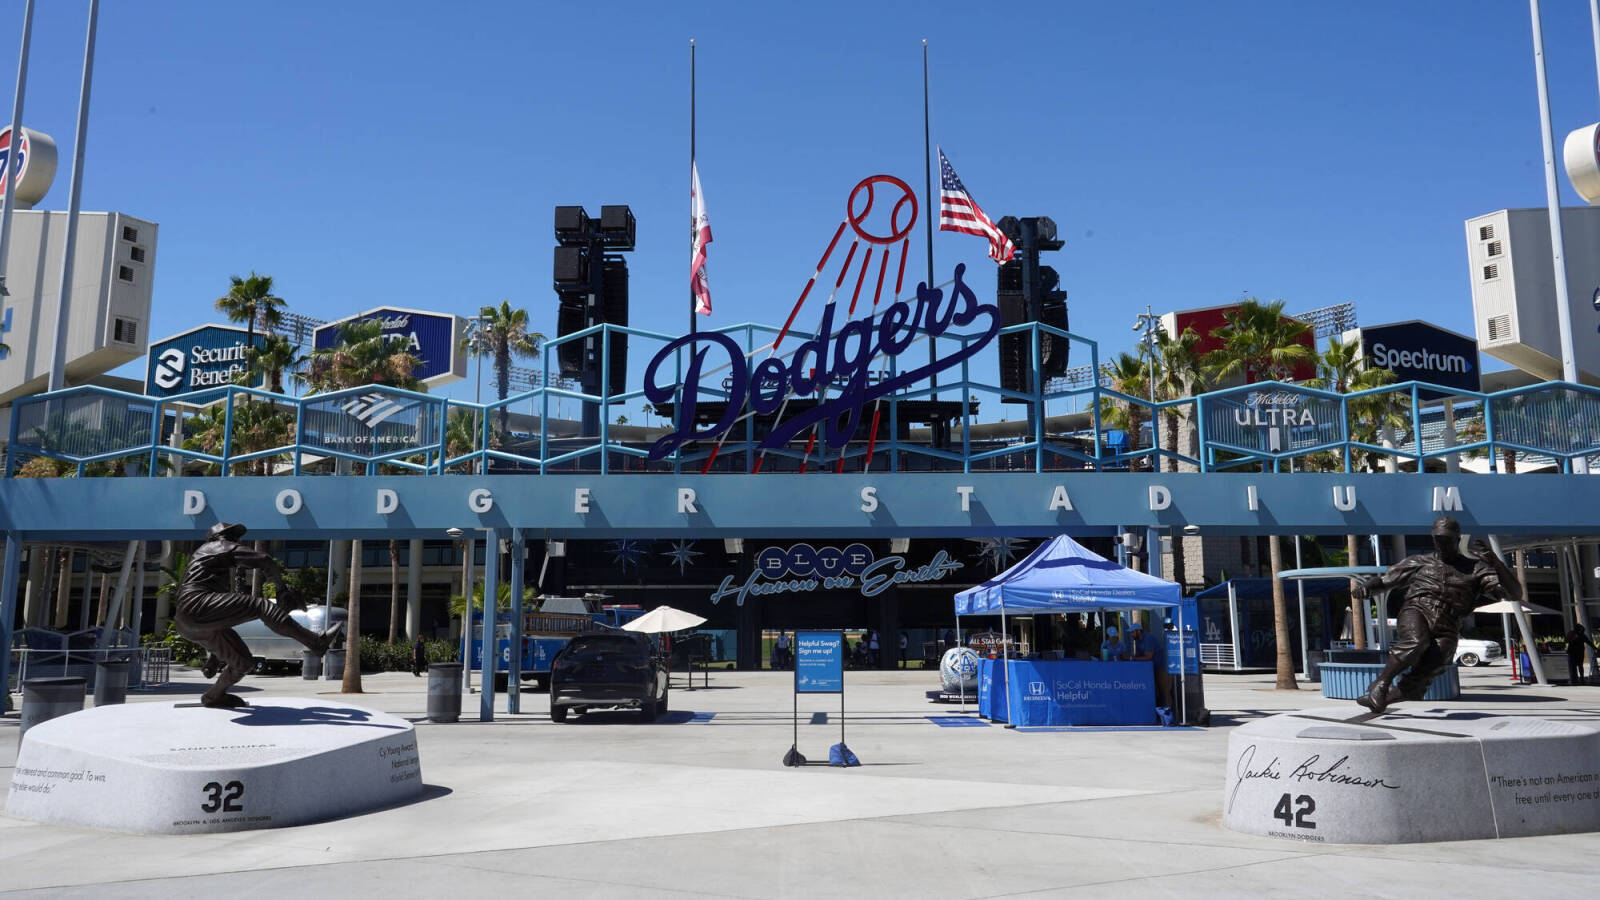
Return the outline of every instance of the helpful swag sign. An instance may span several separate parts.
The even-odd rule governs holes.
[[[965,280],[966,265],[957,264],[948,291],[919,282],[913,299],[879,303],[896,244],[900,255],[893,293],[897,296],[902,285],[908,236],[916,218],[915,197],[905,183],[890,176],[874,176],[858,184],[847,203],[847,220],[841,223],[788,320],[791,325],[818,278],[831,270],[827,265],[848,224],[856,233],[823,311],[814,337],[799,344],[791,355],[778,353],[790,326],[786,324],[766,357],[755,362],[732,337],[716,332],[696,332],[669,342],[650,361],[645,370],[644,397],[653,404],[678,402],[677,428],[653,444],[648,457],[659,461],[690,441],[719,439],[731,430],[748,409],[761,416],[781,416],[786,402],[793,397],[815,397],[819,402],[776,423],[757,447],[763,450],[785,447],[808,429],[817,429],[824,451],[840,452],[857,432],[868,406],[971,359],[990,346],[1002,326],[998,305],[980,301]],[[873,374],[878,357],[896,358],[921,338],[932,340],[956,328],[969,329],[978,328],[957,351],[875,381]],[[887,226],[872,223],[873,186],[885,183],[903,192],[889,208]],[[701,430],[694,427],[699,404],[728,401],[719,419]],[[861,244],[867,245],[847,308],[842,313],[834,299],[847,284]],[[666,373],[681,350],[689,354],[681,383]],[[701,386],[702,376],[715,372],[721,376],[714,391]],[[873,269],[877,273],[870,307],[866,307],[862,287],[871,288]],[[859,303],[867,314],[850,319]],[[882,252],[875,267],[872,255],[881,246]],[[901,215],[909,208],[909,219],[902,224]]]

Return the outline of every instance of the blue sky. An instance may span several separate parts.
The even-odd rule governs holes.
[[[1068,289],[1072,328],[1114,351],[1132,348],[1134,315],[1150,303],[1160,312],[1255,296],[1286,299],[1292,311],[1354,300],[1363,325],[1418,317],[1472,334],[1462,220],[1484,212],[1545,202],[1527,6],[1510,2],[1114,4],[1010,4],[1003,15],[976,4],[580,4],[356,2],[103,4],[84,185],[84,208],[121,211],[160,223],[152,333],[160,337],[217,317],[210,307],[233,273],[270,273],[293,309],[328,319],[384,303],[468,314],[503,298],[528,309],[537,328],[554,337],[556,300],[549,286],[553,205],[630,203],[639,221],[639,249],[632,255],[633,325],[678,334],[687,328],[688,39],[698,40],[699,159],[715,236],[710,258],[717,324],[782,321],[842,215],[847,192],[861,177],[884,172],[922,186],[921,39],[930,41],[933,136],[990,215],[1051,215],[1068,243],[1053,262]],[[39,3],[25,122],[56,137],[63,162],[45,208],[65,208],[87,1]],[[1586,4],[1550,1],[1544,12],[1557,136],[1600,118]],[[982,296],[993,296],[993,270],[982,239],[944,232],[934,237],[938,279],[965,261]],[[0,72],[14,73],[22,2],[0,1]],[[925,271],[919,227],[907,275]]]

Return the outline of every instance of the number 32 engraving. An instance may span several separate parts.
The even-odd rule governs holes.
[[[218,782],[209,782],[202,790],[209,798],[199,806],[203,812],[214,813],[219,811],[238,812],[243,810],[241,799],[245,789],[242,782],[236,780],[222,784]]]

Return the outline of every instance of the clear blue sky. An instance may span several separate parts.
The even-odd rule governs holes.
[[[160,337],[208,320],[230,273],[266,272],[293,309],[328,319],[384,303],[468,314],[503,298],[528,309],[537,328],[554,337],[556,300],[549,286],[553,205],[630,203],[640,224],[632,266],[633,325],[679,334],[687,328],[689,38],[698,41],[699,159],[715,236],[710,255],[717,324],[782,321],[841,216],[847,191],[863,176],[888,172],[922,187],[921,39],[930,41],[933,135],[990,215],[1051,215],[1069,243],[1053,262],[1070,292],[1071,326],[1111,351],[1131,348],[1134,313],[1210,305],[1252,294],[1302,310],[1351,299],[1364,325],[1417,317],[1472,334],[1462,220],[1497,209],[1545,202],[1528,9],[1517,2],[1112,4],[816,4],[234,3],[165,1],[103,4],[84,188],[85,209],[122,211],[160,223],[152,334]],[[87,1],[47,0],[37,13],[25,122],[57,138],[63,162],[45,208],[65,208]],[[1544,4],[1557,137],[1600,118],[1586,3]],[[966,261],[983,296],[993,296],[993,270],[981,239],[944,232],[934,238],[938,279]],[[0,73],[14,73],[22,2],[0,1]],[[907,275],[925,270],[919,229]]]

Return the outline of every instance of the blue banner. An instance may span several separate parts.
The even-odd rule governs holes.
[[[164,339],[149,345],[145,379],[145,394],[154,397],[167,397],[239,383],[249,368],[248,330],[232,326],[206,325]],[[265,336],[258,332],[254,337],[254,347],[264,346]],[[251,386],[261,386],[259,380]]]
[[[795,680],[795,690],[799,693],[841,693],[843,689],[844,650],[845,640],[842,632],[803,632],[796,633]]]
[[[1182,633],[1184,670],[1186,674],[1196,674],[1200,672],[1199,663],[1197,633],[1191,630]],[[1171,631],[1165,633],[1167,645],[1165,654],[1166,670],[1169,674],[1178,674],[1179,644],[1179,632]]]
[[[1146,662],[980,660],[979,712],[995,721],[1008,721],[1020,726],[1101,725],[1156,725],[1153,666]]]

